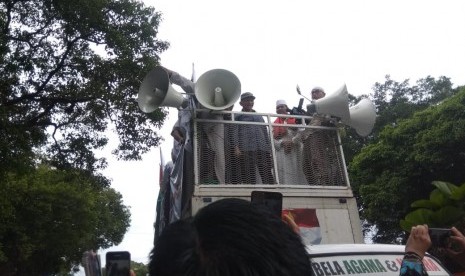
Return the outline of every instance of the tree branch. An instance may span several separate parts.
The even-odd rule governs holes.
[[[44,88],[55,74],[63,67],[64,63],[70,52],[75,43],[80,39],[82,38],[80,37],[76,37],[76,38],[69,42],[67,46],[66,50],[63,54],[60,61],[57,65],[54,70],[51,71],[41,85],[40,85],[35,93],[36,94],[40,94]]]
[[[7,3],[6,4],[7,9],[6,13],[7,15],[7,19],[5,23],[5,26],[2,31],[3,34],[6,35],[9,33],[9,28],[11,21],[11,12],[13,5],[13,3],[9,2]]]
[[[83,39],[82,35],[81,37],[77,37],[68,43],[66,50],[61,57],[59,62],[55,68],[51,71],[50,71],[48,75],[42,83],[37,89],[36,92],[24,95],[19,97],[3,103],[6,106],[10,106],[18,103],[24,100],[30,100],[32,99],[41,93],[45,87],[50,81],[55,74],[60,70],[61,70],[63,66],[65,61],[72,49],[74,45],[79,39]]]
[[[41,102],[52,102],[44,109],[45,110],[36,116],[28,120],[29,121],[25,124],[28,126],[38,125],[38,121],[42,118],[46,117],[52,110],[56,105],[58,103],[77,103],[88,102],[92,100],[96,99],[96,97],[91,97],[75,99],[63,98],[51,98],[43,97],[39,99],[36,101]],[[43,122],[39,125],[48,125],[53,124],[50,122]],[[62,124],[61,126],[62,126],[66,124]]]

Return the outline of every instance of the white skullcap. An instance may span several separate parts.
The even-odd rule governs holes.
[[[276,107],[280,105],[286,105],[287,107],[287,104],[285,100],[277,100],[276,103]]]

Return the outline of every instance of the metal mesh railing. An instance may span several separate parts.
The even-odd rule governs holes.
[[[265,122],[249,121],[236,121],[243,114],[239,112],[220,113],[207,119],[195,119],[195,146],[196,156],[194,165],[197,169],[196,184],[268,184],[301,185],[342,186],[347,185],[344,161],[336,127],[324,126],[325,122],[319,119],[306,118],[307,124],[290,124],[276,121],[277,115],[260,113],[246,115],[263,117]]]

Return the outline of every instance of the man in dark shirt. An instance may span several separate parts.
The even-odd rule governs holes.
[[[251,124],[239,124],[235,126],[234,138],[235,140],[235,154],[240,160],[241,179],[243,184],[257,184],[256,173],[257,168],[263,184],[274,184],[274,178],[272,172],[273,168],[271,154],[271,147],[268,129],[266,126]],[[258,122],[263,123],[265,122],[262,116],[251,114],[250,113],[255,112],[253,108],[255,96],[250,92],[246,92],[241,95],[240,105],[243,107],[242,112],[250,112],[249,114],[240,114],[234,119],[237,121],[252,122],[250,123]]]

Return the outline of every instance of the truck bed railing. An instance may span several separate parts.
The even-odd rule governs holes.
[[[266,113],[250,113],[230,111],[216,111],[197,109],[194,114],[193,124],[193,141],[195,185],[217,185],[221,186],[242,185],[276,185],[294,187],[350,187],[349,183],[338,129],[331,120],[318,117],[295,115],[282,115]],[[298,121],[295,123],[274,123],[278,117]],[[263,118],[263,122],[255,120],[258,116]]]

